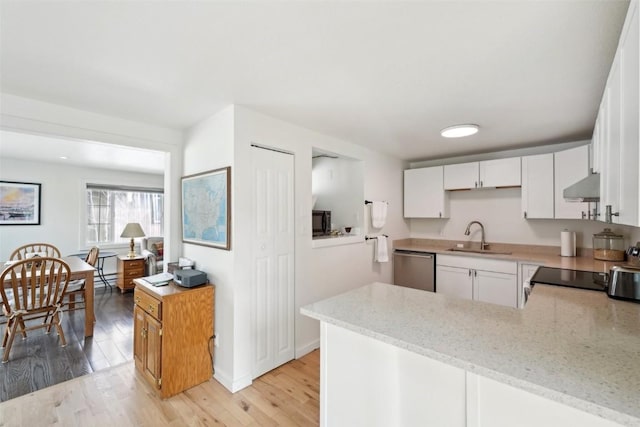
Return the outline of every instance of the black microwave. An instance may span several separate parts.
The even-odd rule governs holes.
[[[318,236],[329,235],[331,231],[331,211],[319,210],[312,210],[312,236]]]

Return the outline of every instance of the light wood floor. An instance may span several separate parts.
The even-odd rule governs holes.
[[[319,422],[319,350],[315,350],[302,358],[288,363],[256,379],[251,386],[233,394],[213,379],[164,401],[157,398],[151,389],[136,372],[132,361],[37,391],[0,404],[0,426],[108,426],[112,427],[145,426],[317,426]]]

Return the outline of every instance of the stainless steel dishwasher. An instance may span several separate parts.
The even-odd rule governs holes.
[[[416,251],[404,250],[395,250],[393,256],[394,285],[395,285],[435,292],[435,254]]]

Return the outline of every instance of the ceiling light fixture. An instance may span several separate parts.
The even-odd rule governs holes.
[[[463,124],[459,125],[456,125],[445,128],[441,130],[441,136],[448,138],[456,138],[468,136],[472,135],[478,132],[480,126],[473,124]]]
[[[69,158],[66,156],[59,156],[59,158],[63,160],[67,160]]]

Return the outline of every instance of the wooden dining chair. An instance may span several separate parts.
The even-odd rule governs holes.
[[[60,324],[61,316],[62,299],[70,280],[70,268],[67,263],[58,258],[48,257],[42,257],[36,260],[28,259],[19,261],[7,267],[0,275],[0,294],[2,298],[2,310],[7,319],[1,347],[5,348],[2,363],[6,363],[16,334],[20,333],[26,339],[26,331],[43,328],[49,332],[52,326],[56,327],[62,346],[66,346],[66,341],[63,330]],[[46,320],[27,326],[27,322],[42,318]]]
[[[83,278],[78,280],[74,280],[70,282],[63,298],[63,304],[67,306],[65,310],[74,310],[80,308],[84,308],[84,305],[81,307],[75,307],[77,294],[82,297],[82,302],[84,303],[85,281]],[[89,251],[84,261],[94,267],[96,266],[99,254],[99,248],[94,245]]]
[[[44,243],[31,243],[22,246],[14,250],[10,256],[10,260],[22,260],[27,259],[34,256],[45,257],[49,257],[60,258],[61,254],[60,250],[52,244]]]

